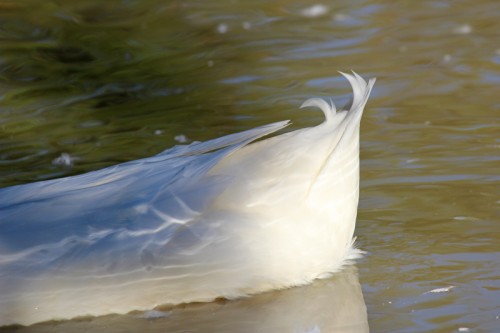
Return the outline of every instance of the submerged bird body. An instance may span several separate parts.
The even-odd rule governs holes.
[[[319,106],[325,114],[327,120],[320,125],[253,142],[257,139],[284,128],[289,122],[279,122],[205,142],[175,147],[153,157],[126,163],[78,176],[0,189],[0,325],[15,323],[26,324],[53,319],[151,309],[157,305],[212,300],[218,297],[233,298],[270,290],[304,284],[337,270],[356,253],[352,246],[359,190],[359,126],[362,113],[375,79],[368,83],[356,75],[346,75],[354,90],[353,102],[349,111],[336,112],[334,106],[318,99],[307,100],[304,106]]]

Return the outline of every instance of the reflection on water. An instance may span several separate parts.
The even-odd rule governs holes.
[[[87,0],[61,2],[30,0],[18,1],[0,0],[0,187],[85,172],[132,159],[150,156],[176,144],[175,136],[201,141],[279,120],[292,119],[296,128],[317,124],[323,115],[315,110],[297,110],[301,102],[312,96],[334,96],[339,106],[350,91],[336,71],[353,69],[366,77],[379,78],[361,123],[361,183],[360,204],[356,234],[361,248],[371,253],[358,263],[371,332],[459,331],[495,331],[500,325],[499,176],[500,160],[498,87],[500,83],[499,2],[492,0],[375,1],[369,0],[318,2],[318,8],[306,0],[260,1],[103,1]],[[84,325],[86,321],[64,322],[64,325]]]
[[[8,328],[18,333],[41,332],[156,332],[183,333],[187,332],[248,333],[262,332],[291,333],[347,332],[360,333],[369,331],[366,308],[357,275],[357,270],[353,267],[347,267],[345,271],[339,273],[328,279],[317,281],[311,285],[257,295],[258,296],[232,301],[225,301],[209,303],[200,303],[156,310],[143,313],[133,313],[126,315],[114,315],[92,318],[83,318],[70,321],[42,323],[22,328]]]

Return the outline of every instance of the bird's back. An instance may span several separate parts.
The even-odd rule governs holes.
[[[339,269],[351,251],[358,199],[359,165],[359,121],[374,81],[367,83],[357,75],[346,75],[355,91],[351,110],[339,112],[318,100],[310,100],[304,105],[321,107],[327,119],[323,124],[251,143],[286,126],[289,122],[280,122],[201,143],[175,147],[153,157],[127,163],[78,176],[0,189],[0,324],[17,323],[27,324],[48,319],[111,313],[123,313],[136,309],[149,309],[160,304],[211,300],[217,297],[232,298],[268,290],[303,284]]]

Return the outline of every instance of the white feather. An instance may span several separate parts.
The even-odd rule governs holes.
[[[346,261],[357,255],[352,246],[359,192],[359,126],[362,113],[375,79],[366,82],[356,74],[343,74],[352,85],[354,96],[351,110],[336,112],[334,105],[319,99],[309,99],[302,106],[317,106],[325,113],[326,121],[320,125],[253,142],[257,139],[284,128],[289,122],[280,122],[200,143],[175,147],[153,157],[130,162],[77,176],[0,189],[0,325],[16,323],[29,324],[45,320],[153,309],[156,305],[212,300],[218,297],[234,298],[270,290],[301,285],[340,269]]]

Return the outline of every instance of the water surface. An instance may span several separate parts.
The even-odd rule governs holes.
[[[348,85],[336,72],[354,70],[366,77],[379,78],[361,124],[361,196],[356,233],[359,246],[369,253],[355,264],[359,272],[347,272],[312,286],[315,293],[295,289],[236,303],[163,311],[171,316],[148,320],[137,315],[106,317],[40,325],[19,331],[119,331],[128,327],[155,332],[191,329],[186,324],[197,318],[199,332],[211,332],[225,321],[232,331],[259,331],[247,323],[263,323],[260,308],[273,305],[283,297],[301,296],[302,302],[285,301],[286,307],[267,311],[273,324],[258,329],[280,332],[327,332],[347,329],[338,323],[361,323],[351,331],[366,331],[365,318],[372,332],[423,332],[494,331],[500,327],[500,139],[500,45],[498,40],[500,4],[495,1],[341,1],[320,3],[315,7],[308,1],[159,1],[8,1],[0,1],[0,187],[77,174],[157,153],[181,141],[205,140],[279,120],[292,119],[294,129],[320,123],[324,115],[315,109],[297,110],[301,102],[312,96],[331,97],[341,106],[350,93]],[[361,285],[364,301],[360,303],[355,287],[349,295],[327,289],[340,283],[341,278]],[[231,314],[213,322],[206,318],[221,305]],[[325,299],[331,301],[319,318],[312,315]],[[335,315],[342,311],[358,315],[358,321]],[[294,323],[297,311],[303,315]]]

